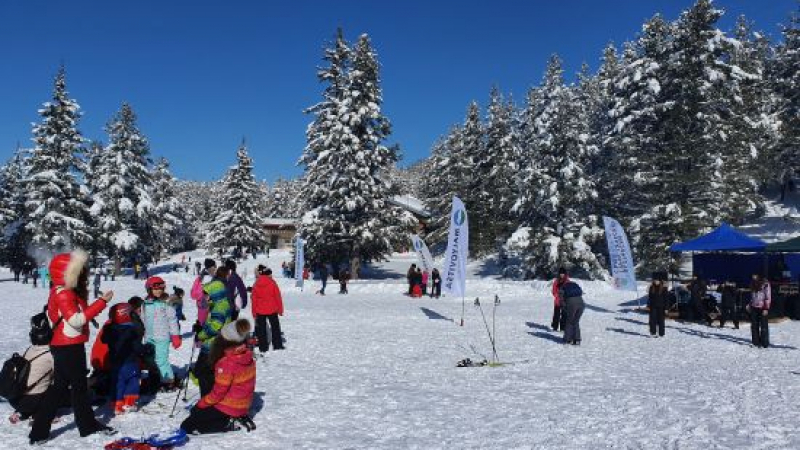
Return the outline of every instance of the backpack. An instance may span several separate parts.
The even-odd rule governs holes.
[[[561,288],[564,298],[570,298],[579,297],[583,295],[582,290],[578,284],[570,281]]]
[[[205,292],[203,290],[202,275],[196,278],[194,282],[190,291],[190,297],[196,301],[196,302],[200,302],[203,298],[205,296]]]
[[[0,395],[10,401],[14,401],[23,395],[30,388],[38,383],[42,380],[38,380],[29,386],[27,382],[30,372],[32,362],[48,352],[44,352],[29,361],[24,357],[15,352],[9,359],[5,361],[0,372]]]
[[[63,317],[59,316],[58,320],[51,325],[47,313],[47,307],[46,305],[43,311],[31,317],[31,326],[30,335],[32,340],[35,339],[37,345],[46,345],[50,343],[53,337],[54,330],[58,325],[62,321]]]

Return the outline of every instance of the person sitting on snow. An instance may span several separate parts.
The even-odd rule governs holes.
[[[250,323],[245,319],[240,319],[224,326],[212,345],[207,362],[214,368],[214,384],[212,390],[201,399],[191,411],[189,417],[182,422],[180,426],[185,432],[195,434],[227,432],[238,429],[237,422],[246,427],[248,431],[255,429],[255,425],[248,414],[252,403],[255,386],[256,370],[252,352],[247,346],[245,342],[251,329]]]
[[[41,406],[48,388],[53,380],[54,362],[49,346],[50,340],[50,333],[45,330],[44,323],[37,323],[33,317],[29,334],[31,345],[22,355],[29,363],[30,367],[26,383],[27,388],[20,397],[8,400],[15,412],[9,417],[9,421],[14,424],[22,420],[26,420],[35,414]],[[69,406],[69,400],[66,396],[59,402],[65,406]]]
[[[142,318],[145,325],[145,342],[153,345],[155,349],[155,361],[158,366],[162,386],[164,390],[172,390],[178,386],[169,359],[170,345],[177,350],[182,342],[178,322],[174,308],[167,303],[168,296],[165,292],[166,284],[161,277],[149,277],[146,282],[147,295],[142,308]]]

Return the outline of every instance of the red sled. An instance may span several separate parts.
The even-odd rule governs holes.
[[[412,289],[412,297],[418,298],[422,296],[422,291],[420,285],[414,285]]]

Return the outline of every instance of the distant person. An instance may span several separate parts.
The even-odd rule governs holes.
[[[226,282],[227,293],[228,297],[231,301],[234,308],[232,318],[235,322],[239,315],[239,312],[247,306],[248,302],[248,295],[246,287],[242,279],[236,271],[237,265],[235,261],[230,259],[225,262],[225,264],[229,271],[228,278]]]
[[[94,296],[97,297],[101,295],[100,287],[101,285],[101,269],[97,267],[94,271],[93,283],[94,291]]]
[[[665,322],[666,310],[668,303],[669,294],[661,274],[654,273],[651,285],[648,291],[649,329],[651,337],[664,337],[665,333]]]
[[[345,269],[340,272],[339,279],[340,289],[339,294],[348,294],[348,288],[347,286],[350,279],[350,275],[348,270]]]
[[[696,320],[704,322],[711,327],[712,321],[708,313],[707,303],[707,284],[703,279],[695,274],[687,287],[691,296],[691,301]]]
[[[329,275],[327,267],[325,263],[320,263],[318,272],[321,283],[321,287],[316,293],[324,296],[327,283],[327,280]]]
[[[412,263],[407,273],[408,290],[408,294],[410,297],[413,293],[413,289],[415,277],[416,269],[416,264]]]
[[[272,277],[272,270],[260,264],[256,270],[256,281],[252,289],[252,312],[255,322],[255,330],[258,342],[259,351],[263,353],[269,350],[270,341],[274,350],[283,350],[282,332],[279,317],[283,315],[284,309],[281,292],[277,284]],[[266,336],[269,330],[271,337]]]
[[[736,283],[732,281],[727,281],[718,288],[721,294],[721,313],[719,317],[720,324],[718,328],[724,328],[725,323],[729,320],[733,322],[735,329],[739,329],[738,304],[738,299],[739,297]]]
[[[439,298],[441,295],[441,282],[442,284],[441,276],[438,269],[434,268],[433,270],[432,268],[431,279],[432,284],[431,289],[431,297]]]
[[[561,284],[559,290],[560,302],[562,306],[562,314],[564,322],[564,343],[572,345],[580,345],[581,339],[580,320],[585,308],[585,304],[582,296],[583,294],[582,290],[578,284],[570,280]]]
[[[560,328],[563,332],[564,327],[564,318],[562,312],[563,305],[559,293],[562,286],[570,281],[565,268],[561,267],[558,272],[558,277],[553,281],[552,292],[554,303],[553,316],[551,324],[551,329],[557,332]]]
[[[758,274],[753,274],[752,281],[750,289],[751,293],[751,299],[747,308],[751,322],[752,344],[757,347],[764,348],[769,348],[769,335],[768,316],[771,305],[771,285]]]

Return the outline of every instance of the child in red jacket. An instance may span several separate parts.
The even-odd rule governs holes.
[[[281,293],[279,287],[272,277],[272,270],[260,264],[256,270],[257,279],[252,289],[251,300],[252,314],[256,321],[255,329],[258,342],[259,351],[263,353],[269,350],[270,340],[267,339],[267,330],[271,330],[271,338],[273,350],[282,350],[283,346],[280,322],[278,316],[282,316],[284,311]],[[267,320],[269,320],[269,327],[267,327]]]
[[[224,326],[212,345],[209,355],[209,363],[214,369],[215,376],[214,385],[210,393],[204,396],[191,411],[190,416],[182,422],[181,428],[188,433],[196,434],[225,432],[239,429],[237,423],[241,424],[251,431],[256,428],[248,414],[251,406],[255,387],[256,369],[252,354],[245,342],[250,330],[250,323],[245,319],[240,319]]]

